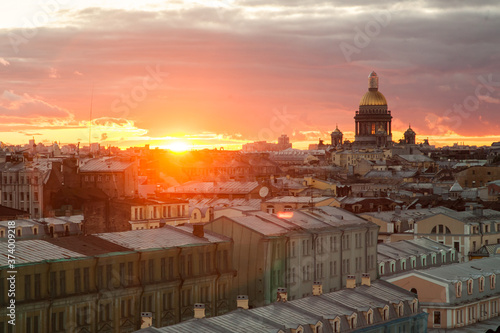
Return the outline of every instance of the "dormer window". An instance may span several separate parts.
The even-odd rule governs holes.
[[[497,275],[493,274],[491,275],[490,276],[490,289],[495,289],[496,285],[496,276]]]
[[[456,296],[457,298],[461,297],[462,293],[462,282],[460,281],[456,283]]]
[[[485,283],[484,279],[485,280],[483,276],[482,275],[479,279],[479,292],[483,292],[484,290],[484,281]]]
[[[414,299],[411,304],[411,309],[412,313],[416,313],[417,311],[418,304],[418,300],[416,299]]]
[[[472,294],[473,290],[473,280],[471,279],[470,278],[467,282],[467,290],[469,295]]]
[[[402,260],[401,263],[401,268],[402,270],[406,270],[406,260]]]
[[[384,275],[384,263],[381,263],[379,267],[379,270],[380,276]]]
[[[374,324],[373,323],[373,311],[374,310],[370,309],[366,312],[366,320],[368,325]]]
[[[399,317],[403,317],[404,315],[404,306],[402,302],[398,305],[398,313]]]
[[[340,324],[341,322],[339,317],[338,317],[331,321],[332,329],[333,333],[340,333]]]
[[[353,314],[349,317],[348,318],[349,325],[351,329],[355,329],[357,325],[357,320],[356,322],[357,316],[355,312],[354,314]]]
[[[383,309],[383,319],[384,321],[389,320],[389,307],[387,304]]]

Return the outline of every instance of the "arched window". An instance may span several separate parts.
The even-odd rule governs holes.
[[[467,291],[469,295],[473,293],[473,281],[474,280],[470,279],[467,282]]]
[[[21,237],[22,233],[22,231],[19,227],[17,230],[17,236],[20,237]]]
[[[383,320],[385,321],[389,319],[389,308],[387,304],[383,309]]]
[[[483,292],[484,290],[484,283],[485,279],[482,275],[479,279],[479,292]]]
[[[384,275],[384,263],[381,263],[379,267],[379,270],[380,276]]]
[[[403,317],[404,315],[404,305],[401,301],[398,306],[398,315],[399,317]]]
[[[456,283],[456,298],[461,297],[462,291],[462,282],[460,281]]]
[[[340,324],[341,322],[339,316],[332,321],[331,322],[333,333],[340,333]]]
[[[411,288],[410,291],[415,294],[418,295],[417,289],[415,288]]]
[[[289,205],[287,205],[284,207],[284,211],[292,211],[293,209],[293,207]]]
[[[373,323],[373,310],[371,309],[369,309],[366,314],[366,320],[368,325],[374,324]]]
[[[496,276],[497,275],[493,274],[491,275],[490,276],[490,289],[495,289],[496,285]]]

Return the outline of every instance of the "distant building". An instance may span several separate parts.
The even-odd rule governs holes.
[[[321,281],[325,290],[333,291],[345,287],[349,276],[356,282],[360,282],[362,273],[366,273],[374,279],[376,275],[376,243],[378,226],[339,208],[322,206],[312,209],[290,211],[286,217],[279,218],[274,215],[256,211],[241,212],[232,217],[224,216],[206,224],[204,228],[233,239],[235,253],[234,266],[238,273],[234,281],[233,299],[239,294],[244,294],[249,296],[251,306],[261,306],[273,302],[278,288],[283,287],[287,288],[290,300],[310,296],[314,281]]]
[[[52,194],[58,191],[62,185],[63,181],[61,161],[57,159],[39,159],[32,161],[17,161],[13,160],[0,164],[1,182],[1,205],[28,212],[32,218],[39,218],[47,215],[52,208],[51,203],[51,198]]]
[[[265,141],[259,141],[242,145],[242,151],[247,152],[265,152],[285,150],[285,149],[292,148],[292,144],[291,144],[287,135],[283,134],[278,139],[278,143],[269,143]]]
[[[356,146],[367,146],[386,147],[392,145],[392,130],[391,123],[392,119],[391,112],[388,108],[385,96],[378,90],[379,84],[379,79],[376,73],[372,71],[368,79],[368,90],[361,99],[359,105],[359,109],[356,113],[355,117],[355,140],[353,144]]]
[[[455,174],[456,179],[460,185],[464,188],[472,188],[484,186],[489,182],[494,181],[500,179],[500,166],[474,166],[461,171]]]
[[[404,143],[407,145],[412,145],[416,144],[416,134],[414,130],[413,130],[410,125],[409,128],[405,131],[404,136]]]
[[[456,252],[453,248],[427,238],[423,237],[417,239],[400,241],[388,243],[381,243],[377,245],[378,257],[378,273],[380,277],[392,275],[410,271],[418,269],[422,269],[447,265],[458,262],[458,256]]]
[[[330,332],[334,333],[357,332],[377,333],[382,332],[426,332],[427,314],[420,309],[416,296],[412,293],[383,281],[371,281],[368,275],[362,280],[361,285],[333,292],[323,292],[321,282],[315,282],[314,287],[310,292],[312,296],[296,300],[289,300],[286,289],[280,289],[273,298],[277,301],[269,305],[253,309],[248,309],[249,298],[245,295],[241,295],[235,300],[238,304],[239,309],[228,314],[211,318],[205,318],[203,303],[196,307],[201,310],[197,318],[169,327],[155,328],[151,327],[142,329],[139,333],[218,332],[247,332],[280,333]]]
[[[85,219],[83,225],[83,230],[85,234],[125,231],[141,229],[155,229],[160,228],[166,225],[177,225],[189,222],[189,204],[187,200],[176,199],[158,200],[154,200],[139,198],[122,198],[122,199],[90,201],[84,205],[84,213]]]
[[[399,274],[384,279],[389,282],[406,289],[416,294],[423,310],[429,314],[427,325],[430,331],[437,332],[459,328],[490,319],[498,316],[500,307],[500,285],[496,283],[499,276],[500,257],[492,257],[468,262],[449,265],[429,269],[412,271]]]
[[[15,332],[133,332],[141,327],[141,312],[154,312],[153,325],[157,327],[174,324],[193,317],[194,303],[205,303],[207,316],[221,315],[236,307],[229,298],[234,272],[232,265],[232,245],[229,239],[207,232],[200,234],[188,227],[166,227],[160,229],[55,238],[46,240],[21,240],[16,243],[16,319]],[[7,293],[8,262],[6,256],[0,256],[0,263],[0,317],[0,332],[14,332],[7,321],[9,299]]]

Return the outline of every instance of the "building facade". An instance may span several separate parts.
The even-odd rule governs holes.
[[[388,108],[385,96],[378,90],[379,84],[379,79],[376,73],[372,71],[368,79],[368,90],[361,99],[359,105],[359,109],[354,117],[355,121],[355,138],[354,145],[363,146],[372,146],[383,147],[392,145],[392,128],[391,123],[392,119],[391,112]]]

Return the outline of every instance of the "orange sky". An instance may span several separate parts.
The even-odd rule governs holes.
[[[274,141],[282,134],[289,135],[296,148],[304,148],[321,138],[328,141],[330,132],[338,125],[347,139],[353,139],[354,113],[367,87],[367,75],[374,69],[380,77],[380,90],[386,97],[393,116],[393,140],[398,141],[410,122],[419,142],[428,137],[432,145],[450,145],[456,142],[486,146],[500,139],[500,84],[499,53],[500,7],[495,1],[472,5],[468,2],[420,1],[418,8],[409,2],[385,1],[381,4],[363,0],[346,3],[342,1],[322,2],[247,2],[235,0],[189,1],[168,2],[148,0],[138,4],[132,1],[106,1],[104,6],[93,0],[77,4],[55,0],[53,7],[43,7],[35,0],[19,0],[19,7],[0,5],[0,57],[0,131],[2,143],[23,144],[33,137],[38,142],[89,143],[89,118],[92,117],[92,141],[123,147],[148,144],[152,146],[197,148],[214,147],[239,148],[243,143],[261,140]]]

